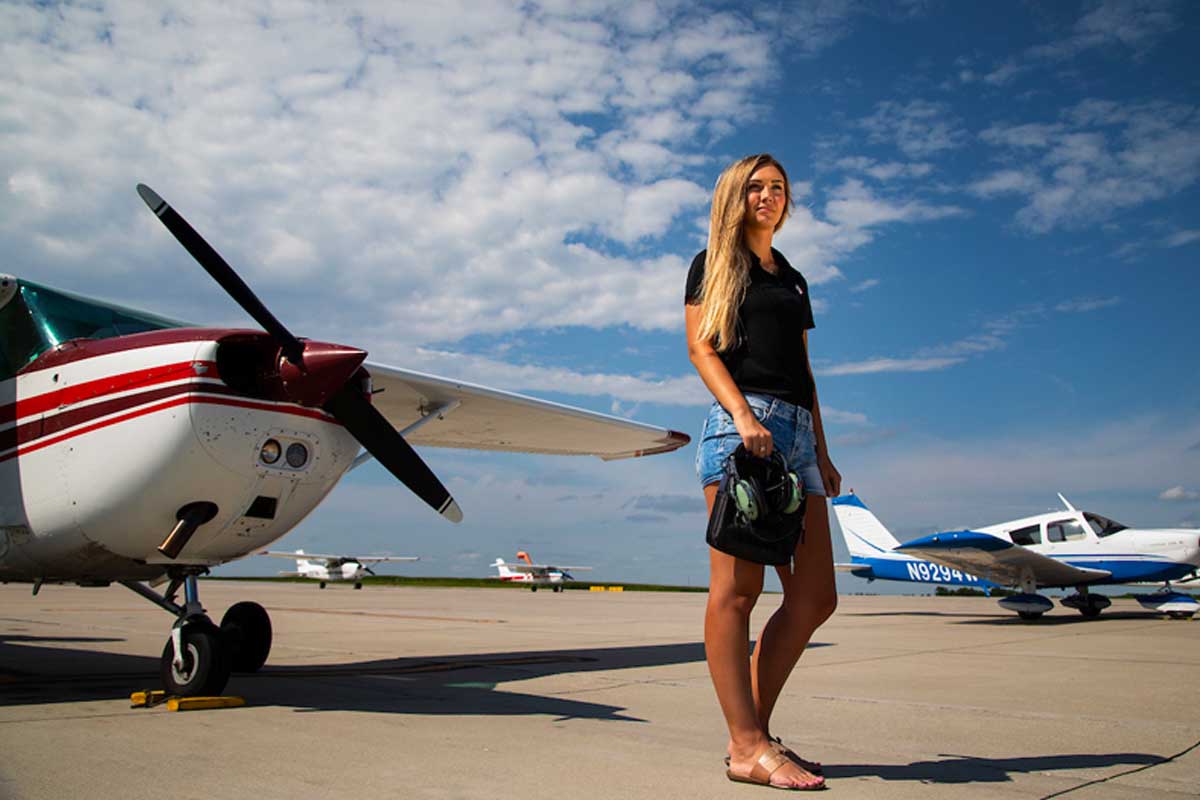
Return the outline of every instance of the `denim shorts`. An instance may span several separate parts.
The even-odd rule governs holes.
[[[771,433],[774,448],[781,452],[789,466],[802,480],[806,494],[825,496],[824,485],[816,463],[815,438],[811,413],[806,409],[767,395],[748,393],[745,398],[757,420]],[[703,426],[696,456],[696,468],[702,487],[721,481],[725,459],[742,443],[731,416],[718,402],[713,402]]]

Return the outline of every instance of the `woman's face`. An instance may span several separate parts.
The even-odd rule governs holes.
[[[787,192],[785,178],[779,169],[773,165],[768,164],[756,170],[750,177],[747,187],[745,226],[752,228],[775,230],[783,216],[786,204]]]

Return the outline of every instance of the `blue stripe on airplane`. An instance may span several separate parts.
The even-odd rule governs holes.
[[[903,544],[895,548],[898,552],[908,549],[942,549],[951,550],[959,548],[970,548],[987,551],[997,551],[1011,548],[1017,546],[1010,542],[991,535],[967,530],[942,532],[922,537]]]
[[[901,581],[989,588],[999,585],[964,572],[941,565],[913,559],[900,559],[866,558],[859,556],[853,556],[851,562],[856,568],[850,572],[860,577]]]

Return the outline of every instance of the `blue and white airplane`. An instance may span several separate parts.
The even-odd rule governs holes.
[[[1145,608],[1172,616],[1189,617],[1200,609],[1200,602],[1190,595],[1172,590],[1168,582],[1196,576],[1200,567],[1200,529],[1133,529],[1097,514],[1078,510],[1058,494],[1067,509],[971,530],[940,532],[901,545],[854,493],[832,499],[833,508],[851,556],[851,563],[836,565],[838,569],[864,578],[966,586],[981,588],[1018,587],[1021,593],[999,599],[1000,605],[1027,620],[1036,619],[1054,606],[1048,598],[1035,592],[1040,588],[1076,587],[1077,593],[1061,600],[1062,605],[1079,610],[1085,617],[1094,617],[1112,603],[1106,596],[1089,593],[1089,586],[1138,583],[1164,583],[1164,590],[1137,598]]]

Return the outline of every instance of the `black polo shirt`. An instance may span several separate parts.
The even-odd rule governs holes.
[[[751,253],[750,283],[737,317],[737,341],[732,347],[718,354],[741,392],[767,394],[812,411],[814,391],[803,333],[815,326],[806,281],[777,250],[771,249],[779,274],[774,275],[761,268],[759,257]],[[706,249],[694,258],[687,278],[685,303],[699,304],[705,269]]]

